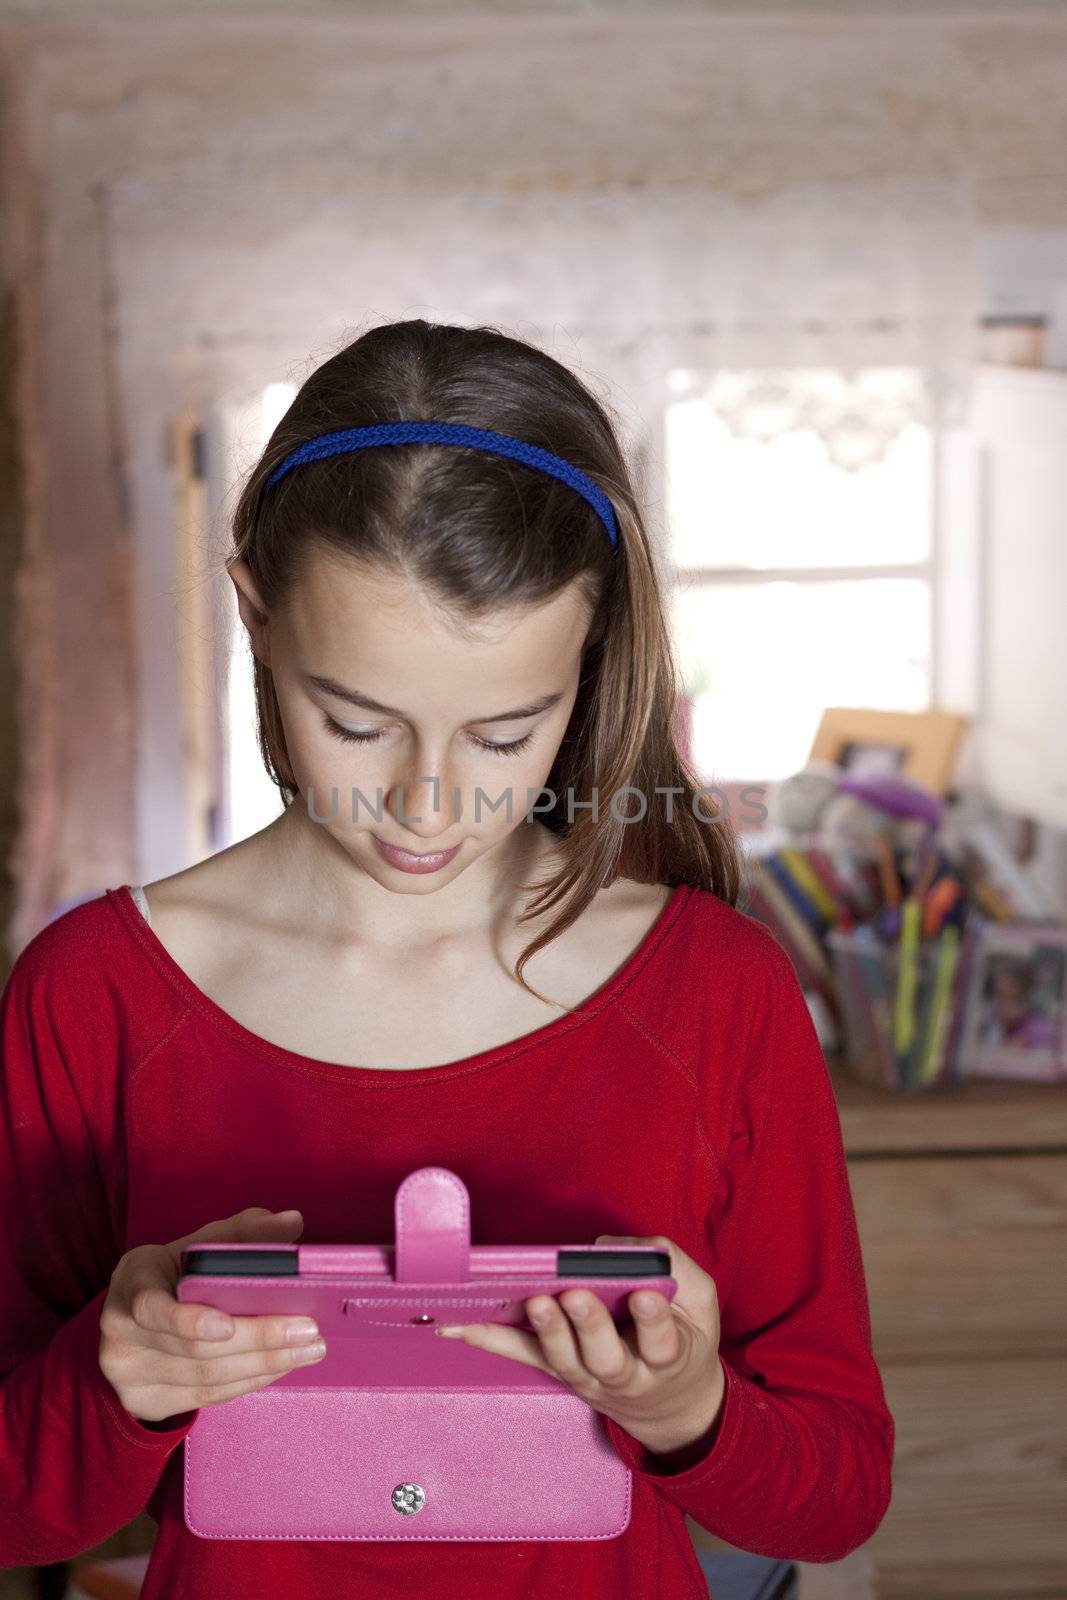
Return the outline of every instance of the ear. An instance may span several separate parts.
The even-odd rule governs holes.
[[[268,631],[269,613],[263,603],[248,564],[242,557],[227,563],[227,571],[236,589],[239,614],[249,634],[253,652],[265,665],[269,666],[269,648]]]

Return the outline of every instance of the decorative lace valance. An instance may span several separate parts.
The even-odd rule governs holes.
[[[847,466],[876,458],[906,420],[960,422],[966,414],[980,315],[974,212],[966,183],[886,181],[800,187],[751,203],[691,191],[617,201],[619,271],[605,274],[604,300],[580,331],[583,356],[638,400],[663,394],[663,388],[707,394],[727,424],[749,437],[772,436],[776,427],[813,426],[835,460]],[[628,326],[614,301],[626,291],[634,255],[642,259]],[[585,227],[607,222],[607,210],[595,208]]]

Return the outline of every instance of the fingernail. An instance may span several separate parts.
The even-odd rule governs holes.
[[[326,1353],[325,1341],[320,1339],[311,1345],[306,1347],[299,1347],[293,1350],[292,1359],[299,1363],[310,1363],[321,1359]]]
[[[204,1338],[226,1338],[231,1336],[234,1330],[234,1325],[230,1319],[215,1313],[211,1313],[204,1316],[199,1320],[198,1327],[199,1335]]]
[[[639,1294],[635,1298],[636,1309],[643,1314],[653,1314],[658,1308],[658,1302],[656,1298],[652,1296],[643,1294]]]
[[[296,1345],[309,1343],[318,1337],[319,1330],[315,1322],[309,1318],[287,1324],[286,1329],[286,1339],[288,1343]]]
[[[436,1327],[435,1333],[443,1337],[457,1337],[461,1335],[464,1330],[462,1325],[458,1326]]]

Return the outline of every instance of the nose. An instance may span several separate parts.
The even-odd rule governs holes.
[[[387,796],[385,807],[403,833],[420,840],[446,840],[449,844],[458,842],[454,835],[463,816],[462,795],[458,794],[445,773],[420,768],[414,775],[394,783]]]

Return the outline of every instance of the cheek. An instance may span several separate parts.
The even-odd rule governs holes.
[[[515,757],[489,758],[491,764],[471,786],[467,814],[474,818],[474,799],[477,788],[492,802],[502,801],[497,811],[491,811],[486,800],[482,802],[477,824],[481,831],[497,835],[526,820],[527,811],[535,821],[547,807],[549,796],[542,794],[555,757],[556,745],[547,750],[543,746],[522,753]],[[508,801],[510,797],[511,821],[508,817]]]
[[[364,748],[337,740],[324,726],[318,713],[300,714],[286,723],[286,741],[295,775],[305,798],[313,792],[315,819],[335,833],[376,825],[373,811],[377,806],[377,789],[381,785],[384,797],[388,792],[384,769],[372,746]],[[357,822],[353,824],[353,791],[359,791]]]
[[[314,713],[299,713],[292,717],[284,718],[287,746],[299,776],[327,791],[331,784],[341,786],[351,781],[352,756],[355,752],[338,743],[323,726],[320,717]]]

